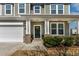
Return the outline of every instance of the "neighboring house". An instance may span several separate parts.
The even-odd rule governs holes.
[[[70,12],[70,4],[66,3],[62,4],[58,4],[42,3],[37,3],[39,4],[31,3],[25,3],[27,4],[23,3],[25,4],[21,3],[19,4],[17,3],[4,3],[0,4],[0,42],[23,42],[27,43],[31,42],[31,39],[40,39],[38,40],[43,39],[41,38],[48,35],[55,36],[70,36],[69,22],[74,19],[78,20],[79,21],[79,15],[71,15]],[[79,23],[78,24],[78,30],[79,28]],[[78,32],[79,34],[79,31]]]

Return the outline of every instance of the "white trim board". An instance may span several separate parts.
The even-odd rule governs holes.
[[[79,20],[78,22],[78,35],[79,33]]]
[[[23,25],[23,22],[0,22],[0,25]]]

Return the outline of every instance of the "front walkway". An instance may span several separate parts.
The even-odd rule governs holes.
[[[33,40],[32,43],[29,44],[21,43],[22,42],[18,43],[20,42],[12,43],[13,42],[9,43],[11,42],[7,43],[9,42],[6,43],[2,42],[4,43],[0,43],[0,56],[5,56],[3,55],[7,56],[10,55],[16,51],[17,50],[46,50],[46,49],[43,45],[43,41],[41,40]]]
[[[31,44],[24,44],[25,47],[22,48],[22,50],[46,50],[46,49],[43,44],[43,40],[41,39],[34,39]]]

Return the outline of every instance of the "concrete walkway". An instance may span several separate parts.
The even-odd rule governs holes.
[[[23,43],[19,42],[13,43],[15,42],[8,43],[10,42],[4,43],[5,42],[1,43],[0,44],[0,56],[6,56],[10,55],[16,51],[17,50],[46,50],[46,49],[43,45],[43,41],[41,40],[33,40],[32,43],[28,44]]]

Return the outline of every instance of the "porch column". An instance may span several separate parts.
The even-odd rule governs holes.
[[[31,34],[31,21],[30,20],[26,20],[26,34]]]
[[[49,35],[49,21],[47,20],[44,21],[45,31],[45,36]]]
[[[24,40],[25,43],[31,43],[31,21],[30,20],[26,20],[26,27],[25,32],[26,32]]]
[[[78,21],[78,36],[79,34],[79,19]]]
[[[71,34],[70,25],[70,21],[68,21],[69,27],[69,37]]]

